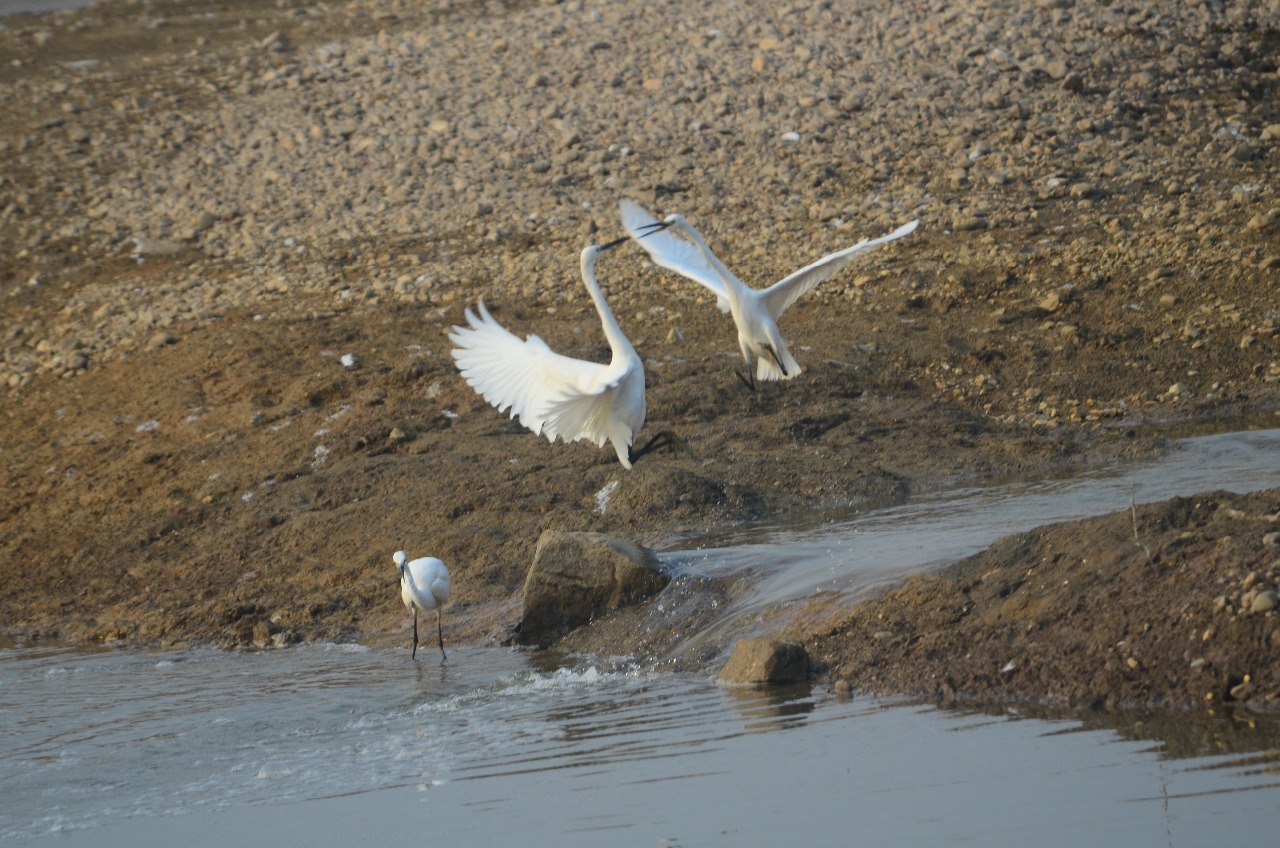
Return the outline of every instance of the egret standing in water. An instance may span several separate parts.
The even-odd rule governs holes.
[[[777,326],[777,320],[791,304],[818,284],[830,278],[850,264],[860,253],[910,234],[916,229],[918,221],[913,221],[882,237],[871,240],[865,239],[846,249],[826,255],[765,289],[753,289],[741,282],[712,252],[699,232],[680,215],[671,214],[661,221],[656,220],[635,202],[625,199],[620,202],[620,211],[624,226],[657,264],[700,283],[716,295],[718,308],[731,314],[735,322],[741,352],[746,363],[748,377],[738,376],[753,391],[757,380],[793,379],[803,371],[790,352]],[[669,228],[688,237],[687,241],[665,231]],[[757,360],[754,376],[751,370],[753,354]]]
[[[440,608],[449,599],[451,586],[449,571],[441,559],[429,556],[407,561],[407,554],[402,550],[394,553],[393,559],[399,569],[402,602],[414,613],[413,648],[411,656],[415,659],[418,642],[417,614],[419,610],[426,612],[434,609],[437,613],[438,641],[443,658],[445,657]]]
[[[599,246],[587,246],[580,255],[581,276],[599,316],[613,355],[608,365],[576,359],[556,353],[535,334],[522,340],[502,327],[479,302],[478,315],[469,308],[464,311],[469,327],[454,326],[449,338],[457,347],[451,352],[465,380],[493,406],[518,418],[523,426],[553,442],[560,436],[568,441],[588,440],[598,446],[611,441],[621,465],[629,469],[639,456],[675,439],[670,433],[661,433],[638,451],[632,451],[633,440],[645,420],[645,377],[642,361],[618,324],[596,280],[595,267],[599,254],[629,239],[624,238]]]

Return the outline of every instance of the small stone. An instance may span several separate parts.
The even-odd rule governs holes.
[[[717,681],[720,685],[741,686],[776,685],[802,682],[807,679],[809,668],[809,657],[803,646],[799,643],[765,639],[740,639],[735,644],[729,660],[718,676]]]
[[[135,247],[134,255],[143,256],[173,256],[179,254],[185,249],[183,244],[179,242],[143,237],[132,237]]]
[[[1069,74],[1069,69],[1065,61],[1058,59],[1047,61],[1044,67],[1045,71],[1053,80],[1063,80]]]
[[[1039,307],[1049,312],[1053,312],[1060,308],[1062,302],[1060,294],[1055,291],[1051,291],[1042,298],[1039,302]]]
[[[1269,611],[1276,608],[1280,599],[1275,590],[1264,590],[1256,593],[1250,605],[1250,611],[1253,613],[1260,613]]]
[[[253,643],[256,647],[263,648],[274,645],[273,635],[280,631],[279,626],[272,622],[264,619],[255,623],[252,632],[252,639]]]
[[[1272,547],[1276,547],[1280,546],[1280,532],[1269,532],[1263,536],[1262,542],[1264,546]]]
[[[988,57],[991,62],[1001,68],[1007,70],[1014,67],[1015,63],[1010,54],[1006,51],[1000,48],[995,48],[989,52]]]
[[[1231,698],[1235,700],[1247,700],[1253,693],[1255,688],[1253,683],[1246,679],[1244,682],[1232,687],[1229,691]]]
[[[339,360],[341,365],[348,370],[353,370],[359,367],[359,361],[355,355],[350,353],[346,353],[341,356]]]
[[[1275,222],[1277,213],[1273,210],[1266,213],[1258,213],[1251,217],[1246,226],[1250,229],[1256,231],[1261,231],[1269,229]]]
[[[979,230],[987,228],[987,222],[985,218],[980,217],[973,215],[964,215],[955,217],[952,223],[953,230],[957,232],[962,232]]]
[[[1064,90],[1073,93],[1081,93],[1085,86],[1083,78],[1077,71],[1069,71],[1061,81],[1061,85]]]
[[[176,338],[166,332],[159,332],[152,336],[145,345],[145,349],[149,351],[158,349],[176,342]]]

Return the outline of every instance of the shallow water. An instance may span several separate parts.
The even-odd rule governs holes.
[[[766,693],[723,691],[708,680],[712,663],[685,664],[697,671],[657,671],[621,660],[578,660],[560,669],[547,657],[499,649],[455,648],[446,662],[428,650],[416,664],[405,649],[377,650],[355,645],[312,645],[266,653],[101,651],[11,647],[0,652],[0,841],[102,846],[180,842],[187,846],[243,844],[316,845],[385,844],[397,840],[543,845],[833,845],[853,841],[911,845],[956,842],[990,845],[1201,845],[1222,840],[1269,841],[1280,821],[1280,735],[1274,721],[1226,716],[1162,717],[1182,730],[1147,733],[1156,720],[1087,729],[1079,721],[960,713],[867,699],[844,701],[807,687]],[[978,550],[999,535],[1153,499],[1216,488],[1248,491],[1280,482],[1280,430],[1191,439],[1162,461],[1080,478],[935,493],[910,504],[804,529],[754,527],[713,548],[669,554],[664,559],[685,577],[673,582],[673,600],[694,577],[730,577],[739,588],[733,601],[687,620],[667,656],[717,656],[728,641],[787,611],[789,601],[819,593],[850,594]]]
[[[880,844],[1203,845],[1218,840],[1227,822],[1235,839],[1264,840],[1277,822],[1278,776],[1229,755],[1168,761],[1152,743],[1124,740],[1111,731],[1083,731],[1076,722],[965,714],[866,700],[841,701],[802,688],[770,694],[722,691],[703,676],[588,663],[573,669],[537,670],[530,655],[495,649],[456,649],[444,664],[433,655],[414,665],[404,651],[318,645],[265,653],[85,653],[28,649],[0,651],[0,721],[4,726],[0,823],[5,841],[97,846],[270,844],[321,845],[416,843],[558,845],[835,845],[856,839]]]
[[[702,547],[663,555],[663,561],[677,577],[667,607],[675,617],[702,616],[696,626],[680,629],[668,650],[673,657],[691,656],[700,661],[721,651],[734,639],[777,629],[786,617],[805,614],[808,608],[786,602],[832,594],[847,601],[926,569],[947,565],[983,550],[1000,537],[1047,524],[1106,514],[1137,504],[1222,488],[1240,494],[1280,485],[1280,428],[1209,435],[1177,441],[1167,455],[1152,461],[1096,470],[1069,479],[1052,479],[937,491],[895,507],[872,510],[801,528],[754,525],[716,539]],[[680,603],[683,579],[691,596],[697,592],[697,578],[726,578],[738,583],[745,575],[751,590],[710,611],[694,603]]]
[[[0,0],[0,17],[25,13],[42,13],[88,6],[92,0]]]

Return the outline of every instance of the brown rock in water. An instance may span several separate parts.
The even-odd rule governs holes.
[[[720,685],[737,686],[770,685],[797,683],[807,680],[809,669],[809,658],[804,646],[798,643],[766,639],[740,639],[735,644],[731,656],[716,680]]]
[[[568,632],[612,610],[638,602],[660,591],[670,580],[658,570],[658,560],[652,551],[631,541],[601,533],[546,531],[540,536],[525,584],[524,609],[517,640],[523,644],[549,645]]]

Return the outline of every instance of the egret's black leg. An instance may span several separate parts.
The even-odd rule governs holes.
[[[752,392],[756,392],[756,384],[754,374],[748,364],[747,371],[748,376],[744,376],[742,372],[735,369],[734,371],[735,375],[742,383],[742,384]]]
[[[778,365],[784,376],[789,376],[786,368],[783,364],[774,348],[770,345],[767,349],[775,361]]]
[[[418,642],[417,611],[415,608],[414,613],[413,642],[413,647],[411,657],[416,661],[416,649]]]
[[[443,644],[443,638],[441,616],[441,612],[439,608],[437,608],[438,637],[439,645],[443,659],[447,659]]]

